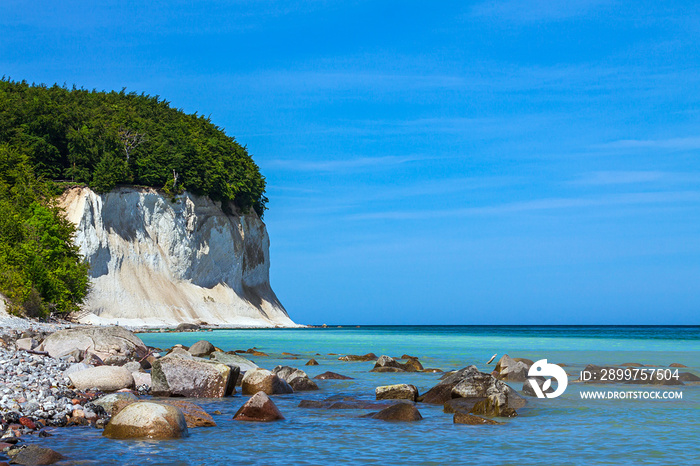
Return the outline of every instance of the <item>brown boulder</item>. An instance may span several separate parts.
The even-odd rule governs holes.
[[[373,353],[369,353],[364,355],[348,355],[337,358],[342,361],[351,362],[364,362],[378,360],[377,356]]]
[[[418,409],[412,403],[398,403],[375,413],[373,413],[367,417],[387,421],[409,422],[418,421],[423,419]]]
[[[473,408],[477,403],[486,398],[456,398],[448,401],[444,403],[443,408],[443,412],[448,413],[462,413],[466,414],[470,413]]]
[[[215,347],[209,342],[205,340],[200,340],[191,346],[188,351],[192,356],[199,357],[204,357],[209,355],[215,351]]]
[[[193,403],[182,400],[169,399],[160,401],[162,403],[174,406],[180,409],[185,417],[186,423],[188,428],[203,427],[215,427],[216,424],[212,417],[201,407]]]
[[[185,437],[189,435],[185,418],[181,410],[175,406],[159,403],[139,401],[128,405],[108,422],[102,436],[115,439],[133,439],[137,438],[160,439],[171,439]]]
[[[452,390],[457,383],[442,383],[433,387],[420,397],[418,400],[425,403],[430,404],[443,404],[448,401],[452,399]]]
[[[323,380],[350,380],[354,378],[350,377],[339,374],[332,372],[328,371],[326,372],[318,375],[314,377],[314,379]]]
[[[684,365],[679,363],[673,363],[669,365],[669,367],[680,368],[686,368],[688,367]]]
[[[260,391],[251,397],[237,412],[234,416],[232,420],[241,421],[268,422],[285,419],[279,410],[270,398],[264,392]]]
[[[311,359],[304,365],[309,366],[316,366],[320,364],[315,360],[315,359]]]
[[[459,412],[454,415],[453,419],[453,423],[457,424],[478,425],[499,425],[503,423],[466,413],[461,413]]]
[[[517,416],[516,410],[502,403],[494,396],[489,397],[476,403],[470,412],[470,414],[483,415],[490,417],[513,417]]]
[[[10,462],[13,464],[24,465],[51,465],[66,458],[59,453],[48,448],[40,447],[38,445],[30,444],[13,454]]]
[[[294,391],[288,383],[270,371],[258,368],[247,372],[243,378],[241,386],[242,394],[247,395],[257,394],[262,391],[268,395],[285,394],[293,393]]]

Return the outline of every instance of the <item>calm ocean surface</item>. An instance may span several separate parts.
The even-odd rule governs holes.
[[[303,368],[311,377],[329,370],[356,378],[348,381],[319,381],[320,391],[273,397],[287,420],[262,424],[233,422],[231,417],[248,398],[240,395],[221,400],[193,400],[210,412],[218,409],[222,414],[214,417],[219,427],[190,429],[190,438],[174,441],[116,441],[103,438],[100,430],[89,428],[56,429],[54,437],[41,442],[75,460],[63,464],[160,464],[164,465],[215,464],[520,464],[700,464],[700,384],[671,387],[571,384],[560,398],[543,400],[528,398],[529,405],[502,426],[477,426],[453,425],[452,415],[443,413],[441,406],[417,404],[425,420],[414,423],[390,423],[358,417],[365,412],[350,410],[313,410],[296,408],[301,399],[320,399],[339,394],[374,400],[374,387],[395,383],[414,383],[422,393],[436,384],[441,374],[419,373],[370,373],[373,362],[342,362],[328,353],[349,354],[377,353],[398,357],[405,353],[419,357],[425,368],[434,367],[447,371],[473,364],[488,373],[493,367],[484,364],[495,353],[565,364],[572,381],[587,363],[615,365],[630,362],[663,366],[679,362],[700,376],[700,327],[436,326],[363,327],[320,329],[230,330],[190,333],[153,333],[140,335],[146,344],[164,349],[176,343],[189,345],[204,338],[225,351],[255,347],[271,356],[250,358],[267,370],[279,364]],[[582,400],[579,392],[614,390],[681,390],[684,398],[677,400]],[[298,361],[286,359],[281,352],[300,354]],[[321,365],[304,367],[311,356]],[[519,392],[523,383],[510,383]]]

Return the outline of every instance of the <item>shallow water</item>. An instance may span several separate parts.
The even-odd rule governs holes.
[[[375,386],[397,383],[414,383],[422,393],[436,384],[440,374],[418,373],[370,373],[373,362],[342,362],[327,353],[350,354],[376,353],[398,357],[405,353],[419,357],[424,366],[452,370],[474,363],[484,372],[492,369],[484,363],[495,353],[566,364],[572,381],[586,364],[618,364],[629,362],[666,366],[674,362],[690,366],[687,370],[700,374],[700,327],[347,327],[323,329],[235,330],[189,333],[140,334],[146,344],[163,348],[179,342],[187,346],[203,338],[226,351],[254,347],[271,356],[250,358],[262,367],[271,369],[279,363],[303,368],[311,377],[329,370],[356,378],[348,381],[318,381],[321,391],[273,397],[287,420],[262,424],[234,422],[230,419],[247,398],[240,395],[221,400],[193,400],[210,412],[218,409],[222,414],[214,417],[219,427],[190,429],[190,438],[170,442],[116,441],[103,438],[100,430],[89,428],[55,429],[55,436],[40,442],[72,458],[63,464],[322,464],[337,463],[370,464],[467,464],[485,461],[492,464],[700,464],[700,385],[669,387],[571,384],[560,398],[542,400],[528,398],[529,405],[502,426],[454,426],[451,415],[442,412],[442,406],[418,405],[425,420],[414,423],[390,423],[358,417],[365,412],[353,410],[313,410],[296,408],[301,399],[321,399],[338,394],[373,400]],[[620,389],[627,390],[681,390],[684,398],[678,400],[582,400],[578,392]],[[299,360],[284,359],[282,352],[299,354]],[[311,356],[321,365],[304,367]],[[510,384],[519,391],[523,383]]]

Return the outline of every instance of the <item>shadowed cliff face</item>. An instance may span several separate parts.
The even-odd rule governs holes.
[[[121,188],[100,196],[87,188],[72,188],[61,197],[68,218],[79,227],[75,241],[91,266],[92,287],[85,306],[89,313],[82,320],[97,323],[117,323],[139,325],[159,325],[201,321],[213,324],[239,326],[294,326],[269,285],[269,240],[265,226],[255,213],[243,215],[226,215],[218,204],[207,198],[188,194],[181,195],[173,202],[152,189],[138,188]]]

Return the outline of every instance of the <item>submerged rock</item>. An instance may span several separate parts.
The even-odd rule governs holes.
[[[366,417],[387,421],[412,422],[422,420],[422,416],[417,408],[413,404],[407,403],[398,403],[382,410],[376,413],[373,413]]]
[[[352,380],[353,378],[351,377],[328,371],[314,377],[314,379],[323,380]]]
[[[471,414],[484,415],[490,417],[513,417],[517,416],[517,412],[511,407],[504,403],[502,398],[495,396],[491,396],[476,403],[470,412]]]
[[[216,423],[210,415],[200,406],[187,401],[174,399],[168,399],[159,402],[174,406],[180,409],[185,417],[186,423],[188,428],[205,427],[215,427]]]
[[[478,425],[499,425],[504,423],[499,422],[489,419],[487,419],[477,416],[471,414],[458,412],[454,415],[453,419],[453,423],[457,424]]]
[[[309,366],[316,366],[320,364],[316,361],[316,360],[312,358],[304,365]]]
[[[370,401],[360,400],[353,397],[335,396],[322,400],[302,400],[298,406],[299,408],[322,409],[336,410],[341,409],[383,409],[392,405],[389,403],[378,403]]]
[[[51,465],[66,458],[64,456],[51,449],[38,446],[39,445],[30,444],[10,456],[12,456],[11,463],[21,465]]]
[[[443,408],[443,412],[448,413],[462,413],[466,414],[470,413],[472,409],[478,402],[483,400],[485,398],[454,398],[444,403]]]
[[[240,421],[269,422],[277,420],[283,420],[284,417],[271,399],[264,392],[260,391],[251,397],[234,415],[233,420]]]
[[[103,436],[114,439],[135,439],[139,438],[156,439],[172,439],[184,437],[189,435],[186,421],[184,415],[180,409],[174,406],[165,404],[140,401],[127,406],[109,421],[103,432]]]

